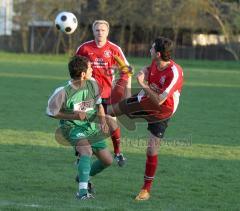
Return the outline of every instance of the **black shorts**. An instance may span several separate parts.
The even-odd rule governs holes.
[[[170,119],[171,118],[161,119],[160,119],[144,110],[143,109],[140,104],[136,95],[133,96],[124,100],[119,103],[119,107],[122,113],[126,115],[130,118],[133,119],[138,118],[142,118],[148,121],[148,127],[147,129],[155,136],[161,138],[163,138],[164,134],[165,131],[168,126],[168,122]]]
[[[152,123],[148,123],[148,127],[147,129],[155,136],[159,138],[163,138],[164,136],[165,131],[168,126],[168,123],[170,119],[165,119],[165,120],[158,122]]]

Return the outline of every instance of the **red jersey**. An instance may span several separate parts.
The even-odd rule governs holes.
[[[109,98],[111,93],[112,88],[113,76],[113,68],[112,70],[113,65],[117,65],[117,64],[113,56],[116,55],[123,59],[126,64],[129,65],[120,47],[113,43],[109,41],[107,41],[105,45],[103,47],[99,48],[96,44],[95,40],[93,40],[84,43],[77,48],[76,54],[79,55],[87,57],[90,60],[93,71],[93,76],[96,80],[98,83],[102,99],[103,98]]]
[[[161,71],[158,69],[155,60],[153,60],[153,61],[149,68],[148,69],[148,84],[151,90],[152,90],[159,94],[159,95],[162,94],[167,97],[165,101],[160,106],[156,105],[154,105],[152,101],[146,96],[145,95],[141,98],[139,94],[139,99],[141,104],[148,113],[152,114],[158,118],[161,119],[165,119],[170,117],[173,115],[177,108],[179,103],[179,99],[182,87],[183,81],[183,72],[181,67],[173,61],[171,59],[170,64],[166,69],[165,69]]]

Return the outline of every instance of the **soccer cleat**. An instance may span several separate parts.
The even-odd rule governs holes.
[[[92,182],[90,181],[88,181],[88,192],[91,194],[96,194],[96,191]]]
[[[122,71],[122,72],[126,74],[130,77],[132,76],[134,72],[133,73],[133,68],[130,66],[124,65],[126,66],[122,66],[118,68]]]
[[[136,196],[135,200],[141,201],[146,200],[148,200],[150,198],[150,194],[146,189],[142,189],[138,195]]]
[[[130,66],[126,65],[126,64],[121,58],[116,55],[114,55],[114,59],[115,59],[118,65],[121,72],[126,73],[129,77],[133,75],[133,68]]]
[[[123,155],[122,153],[118,154],[115,154],[114,158],[117,163],[118,163],[119,167],[123,167],[126,163],[126,159]]]
[[[85,194],[82,196],[81,197],[78,191],[76,194],[76,198],[80,200],[85,200],[94,199],[94,196],[93,195],[89,193]]]

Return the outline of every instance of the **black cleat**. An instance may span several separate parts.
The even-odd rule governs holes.
[[[90,181],[88,181],[88,192],[91,194],[96,194],[96,191],[92,182]]]
[[[116,161],[119,167],[123,167],[126,163],[126,159],[123,155],[122,153],[118,154],[115,154],[114,158]]]

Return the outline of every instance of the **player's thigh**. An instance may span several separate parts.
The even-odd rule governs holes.
[[[131,97],[124,100],[119,103],[119,108],[122,113],[123,114],[127,115],[130,118],[144,118],[144,116],[149,115],[142,107],[140,102],[138,101],[138,97],[135,95]]]
[[[164,119],[166,120],[157,121],[159,122],[148,123],[148,129],[150,133],[149,140],[148,144],[147,153],[148,154],[150,155],[157,154],[160,146],[160,141],[164,136],[164,134],[168,126],[169,119]]]

